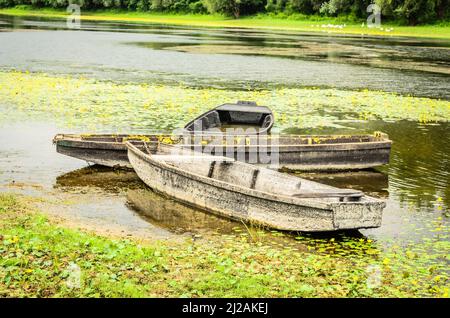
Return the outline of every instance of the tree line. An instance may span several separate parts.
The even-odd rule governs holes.
[[[0,7],[10,7],[20,5],[31,5],[37,7],[44,7],[63,8],[67,7],[69,2],[82,5],[82,9],[88,10],[103,9],[123,9],[132,11],[185,13],[222,14],[236,18],[246,15],[261,13],[267,13],[282,17],[286,16],[299,17],[311,15],[329,17],[344,17],[349,20],[359,21],[368,17],[367,8],[371,3],[377,4],[381,9],[382,18],[405,24],[413,25],[427,23],[439,20],[445,20],[450,18],[450,0],[316,0],[0,0]]]

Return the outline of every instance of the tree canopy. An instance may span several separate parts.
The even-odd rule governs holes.
[[[345,16],[355,20],[364,19],[368,16],[367,7],[373,2],[381,8],[382,17],[389,20],[393,20],[412,25],[431,22],[450,18],[450,0],[0,0],[0,7],[9,7],[19,5],[32,5],[36,7],[43,7],[64,8],[68,6],[69,2],[82,5],[82,8],[89,10],[96,9],[106,9],[110,8],[137,11],[172,12],[185,13],[200,13],[221,14],[235,18],[256,13],[269,13],[287,15],[292,15],[296,14],[326,16],[334,17],[339,16]]]

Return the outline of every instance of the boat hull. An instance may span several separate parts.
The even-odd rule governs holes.
[[[85,161],[91,163],[114,168],[118,167],[123,168],[128,168],[133,169],[128,159],[126,146],[122,143],[114,142],[98,142],[82,141],[66,139],[56,140],[56,151],[61,154]]]
[[[388,139],[382,139],[378,141],[366,142],[351,142],[339,144],[323,144],[281,145],[277,147],[278,153],[279,168],[303,171],[325,171],[356,170],[376,167],[389,163],[391,143]],[[99,137],[85,140],[75,135],[60,135],[55,137],[56,148],[57,152],[69,156],[92,163],[110,167],[122,167],[131,168],[127,155],[127,149],[124,142],[118,141],[112,136],[104,136],[103,140]],[[254,147],[243,146],[235,147],[223,155],[239,160],[265,166],[264,161],[258,157],[260,147]],[[242,152],[243,147],[245,158],[237,152]]]
[[[308,203],[308,201],[291,198],[280,199],[268,194],[258,195],[253,195],[239,187],[229,184],[225,186],[217,181],[174,169],[155,160],[136,149],[129,148],[128,153],[129,160],[135,171],[143,182],[156,191],[185,203],[215,214],[237,220],[241,220],[248,223],[280,230],[308,232],[318,232],[377,227],[381,226],[382,211],[385,206],[385,202],[372,198],[366,199],[362,202],[343,203],[339,202],[333,203]]]

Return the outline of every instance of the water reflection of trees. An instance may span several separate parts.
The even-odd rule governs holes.
[[[286,132],[293,133],[313,133],[317,134],[338,133],[371,133],[378,130],[387,133],[393,141],[390,164],[377,170],[389,175],[389,192],[390,198],[399,201],[401,205],[408,206],[412,205],[418,208],[433,208],[439,196],[442,200],[443,210],[450,208],[450,124],[446,123],[434,124],[420,124],[416,122],[404,121],[392,122],[372,121],[357,123],[344,123],[350,128],[332,128],[304,130],[290,129]]]
[[[432,208],[438,197],[441,197],[446,207],[450,206],[450,124],[430,125],[419,125],[415,123],[405,122],[401,122],[396,124],[391,124],[386,130],[394,141],[392,152],[392,156],[391,163],[387,169],[390,176],[390,187],[402,203],[414,203],[416,207],[425,208]]]
[[[341,188],[349,188],[363,191],[364,192],[369,195],[383,199],[388,198],[389,194],[388,189],[388,174],[383,172],[376,171],[372,169],[366,169],[368,170],[356,171],[335,172],[329,173],[296,173],[300,177],[321,183]]]

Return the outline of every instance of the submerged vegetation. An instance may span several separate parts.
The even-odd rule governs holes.
[[[120,83],[91,79],[23,72],[0,72],[0,97],[3,107],[1,120],[41,116],[49,116],[56,121],[85,131],[96,132],[107,126],[117,132],[147,133],[151,131],[169,131],[180,127],[200,113],[225,102],[233,102],[237,100],[253,100],[272,109],[276,117],[275,129],[283,130],[292,127],[304,128],[325,127],[339,127],[340,122],[380,119],[389,121],[396,120],[411,120],[426,123],[448,121],[450,117],[450,101],[404,96],[393,93],[366,90],[350,91],[335,89],[307,88],[277,88],[270,90],[246,90],[240,91],[154,84]]]
[[[146,244],[126,239],[112,239],[77,230],[67,229],[55,224],[33,208],[33,199],[0,193],[0,296],[39,297],[59,296],[106,297],[268,297],[421,297],[448,297],[449,283],[447,268],[450,246],[448,239],[448,228],[442,224],[433,238],[383,248],[370,239],[345,236],[329,238],[317,238],[306,236],[297,236],[298,246],[307,239],[309,246],[307,251],[299,251],[294,245],[279,247],[268,245],[253,235],[244,232],[233,235],[222,235],[216,240],[189,240],[179,243],[155,242]],[[269,235],[282,236],[278,231]]]

